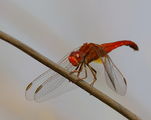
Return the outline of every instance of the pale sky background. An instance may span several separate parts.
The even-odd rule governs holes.
[[[140,52],[135,52],[127,47],[122,47],[112,52],[110,55],[115,63],[127,79],[128,84],[128,88],[126,96],[121,97],[109,89],[100,77],[96,83],[96,87],[135,113],[144,120],[148,120],[151,119],[151,97],[150,93],[151,89],[151,53],[150,55],[151,47],[150,48],[151,40],[151,6],[150,8],[151,2],[148,0],[31,0],[0,0],[0,30],[1,30],[11,35],[56,62],[60,59],[67,53],[86,42],[93,42],[98,44],[120,40],[132,40],[136,42],[140,48]],[[48,68],[9,44],[2,41],[0,41],[0,116],[0,120],[101,120],[127,120],[124,117],[106,105],[79,88],[77,89],[62,95],[54,99],[41,103],[32,102],[26,100],[24,95],[26,86],[35,78],[43,72],[48,69]]]

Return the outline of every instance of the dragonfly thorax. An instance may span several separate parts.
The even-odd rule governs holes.
[[[80,63],[85,62],[83,63],[87,64],[93,61],[94,60],[98,59],[99,57],[103,55],[101,51],[101,47],[96,44],[92,43],[86,43],[82,45],[79,50],[71,52],[71,53],[68,57],[69,62],[74,66],[78,66]]]

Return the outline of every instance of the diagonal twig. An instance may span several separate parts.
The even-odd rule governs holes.
[[[21,50],[29,55],[34,58],[41,63],[45,65],[53,70],[66,78],[77,85],[78,86],[86,91],[106,104],[121,114],[127,118],[131,120],[142,120],[132,112],[130,111],[126,108],[117,102],[100,91],[93,87],[92,87],[86,82],[82,80],[83,81],[75,82],[79,79],[74,75],[71,75],[69,71],[67,71],[63,68],[46,57],[42,55],[28,46],[14,38],[7,34],[1,31],[0,32],[0,39],[1,39],[11,44]]]

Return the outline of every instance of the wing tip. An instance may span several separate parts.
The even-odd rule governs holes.
[[[119,95],[124,96],[126,95],[126,91],[122,93],[119,93]]]
[[[31,87],[33,83],[32,82],[26,87],[26,91],[28,91]]]

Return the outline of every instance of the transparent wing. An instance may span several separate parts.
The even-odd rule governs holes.
[[[76,87],[75,85],[70,82],[70,83],[63,77],[57,73],[50,69],[49,69],[34,80],[27,86],[25,93],[26,99],[30,100],[34,100],[38,102],[46,100],[49,98],[57,96],[70,90]],[[74,65],[73,67],[69,62],[67,58],[68,55],[65,56],[65,57],[61,59],[58,63],[60,65],[69,71],[72,71],[74,69]]]
[[[104,57],[102,57],[103,64],[105,69],[105,74],[107,85],[113,90],[117,93],[121,95],[125,95],[127,90],[127,85],[126,80],[122,74],[112,61],[110,57],[107,55]]]

